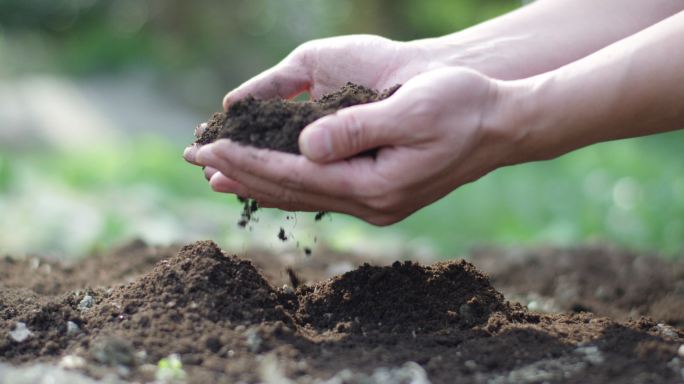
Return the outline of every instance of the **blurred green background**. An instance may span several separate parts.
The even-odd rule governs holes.
[[[349,33],[372,33],[403,40],[448,34],[519,7],[522,2],[509,0],[223,0],[203,1],[159,0],[0,0],[0,253],[79,256],[139,236],[153,243],[185,242],[209,237],[238,252],[253,246],[277,249],[283,247],[275,236],[281,226],[296,240],[284,246],[327,246],[370,253],[390,253],[399,257],[424,253],[453,257],[478,244],[513,246],[599,242],[655,251],[672,258],[682,255],[684,235],[684,132],[596,145],[552,161],[504,168],[460,189],[403,222],[387,228],[375,228],[339,214],[314,224],[311,215],[299,214],[287,220],[284,212],[263,212],[249,231],[236,227],[240,207],[233,197],[211,193],[200,171],[180,160],[183,146],[191,141],[194,126],[220,107],[221,96],[241,82],[276,63],[299,44],[310,39]]]

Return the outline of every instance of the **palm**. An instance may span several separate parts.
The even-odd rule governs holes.
[[[313,41],[304,45],[293,54],[295,60],[299,60],[309,72],[311,80],[309,91],[314,99],[333,91],[349,81],[377,89],[382,89],[390,87],[398,83],[403,83],[420,71],[417,64],[412,63],[416,58],[412,48],[405,44],[396,42],[375,36],[347,36]]]
[[[228,108],[230,104],[249,95],[259,98],[266,99],[277,97],[286,98],[292,97],[307,90],[314,99],[338,89],[348,81],[377,89],[385,89],[397,84],[403,84],[414,76],[427,70],[427,62],[414,45],[392,41],[378,36],[363,35],[339,37],[310,41],[300,46],[277,65],[246,82],[224,97],[224,108]]]

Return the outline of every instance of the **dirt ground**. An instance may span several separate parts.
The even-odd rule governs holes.
[[[308,257],[299,253],[274,254],[254,250],[238,257],[222,251],[210,241],[182,247],[151,247],[137,242],[69,265],[33,258],[18,261],[9,257],[0,260],[0,382],[28,382],[37,375],[57,377],[71,384],[101,379],[107,382],[290,383],[684,383],[683,265],[607,247],[522,250],[478,249],[465,260],[419,264],[407,261],[365,260],[363,256],[324,251]]]

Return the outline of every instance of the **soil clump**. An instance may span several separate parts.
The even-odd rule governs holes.
[[[398,89],[398,85],[381,92],[360,85],[348,83],[341,88],[314,101],[296,101],[280,99],[262,100],[249,96],[232,104],[226,112],[216,112],[207,123],[207,127],[196,140],[197,144],[204,145],[222,138],[227,138],[240,144],[292,153],[299,154],[298,138],[300,133],[307,125],[324,116],[335,112],[340,109],[355,105],[375,102],[389,97]]]

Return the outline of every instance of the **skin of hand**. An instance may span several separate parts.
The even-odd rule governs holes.
[[[411,78],[393,98],[372,105],[353,107],[314,123],[300,136],[300,146],[305,157],[241,147],[223,140],[190,154],[190,161],[206,165],[213,189],[255,198],[265,206],[294,210],[328,210],[348,213],[379,225],[392,224],[464,183],[471,181],[500,166],[555,157],[566,152],[594,142],[676,129],[682,122],[681,107],[666,95],[679,95],[681,86],[664,93],[673,82],[652,82],[653,72],[678,80],[681,76],[671,64],[672,57],[662,58],[662,52],[652,50],[664,47],[676,52],[676,42],[684,38],[670,18],[637,35],[576,63],[544,75],[515,82],[497,81],[469,70],[445,67],[419,59],[409,62],[411,69],[401,74]],[[297,87],[285,87],[275,79],[283,78],[277,67],[228,95],[227,103],[242,97],[241,92],[254,93],[262,96],[295,94],[311,75],[302,70]],[[376,158],[346,158],[366,148],[382,147]],[[633,71],[641,77],[639,81],[628,82]],[[648,59],[649,55],[661,58],[660,64]],[[634,70],[633,62],[640,62],[641,72]],[[632,93],[623,92],[630,85]]]
[[[466,66],[494,78],[510,80],[525,78],[552,70],[578,59],[678,12],[684,9],[682,0],[605,0],[598,3],[592,0],[537,0],[525,7],[459,32],[441,37],[399,43],[375,36],[350,36],[316,40],[303,44],[277,66],[250,80],[224,98],[224,108],[250,93],[259,98],[291,97],[307,89],[314,99],[350,81],[380,89],[404,82],[415,75],[434,68],[454,66]],[[193,163],[198,146],[186,148],[184,155],[187,161]],[[209,180],[217,171],[211,167],[205,167],[205,175]]]
[[[350,214],[376,225],[386,225],[399,221],[418,209],[442,197],[460,185],[474,180],[505,163],[513,146],[506,130],[496,130],[501,125],[490,121],[490,117],[497,116],[497,82],[474,71],[462,68],[442,68],[419,75],[406,82],[392,97],[379,102],[347,108],[320,119],[308,127],[300,137],[300,147],[306,156],[302,156],[242,146],[224,139],[202,147],[196,154],[196,162],[221,171],[213,174],[210,183],[213,189],[255,199],[263,206],[296,211],[332,211]],[[349,157],[365,150],[380,147],[376,156]]]
[[[592,0],[538,0],[525,7],[454,34],[404,43],[389,40],[378,36],[362,35],[345,36],[311,41],[301,45],[278,65],[253,78],[224,97],[224,110],[232,103],[250,94],[258,98],[292,97],[306,90],[314,99],[335,90],[349,81],[379,89],[384,89],[404,82],[417,74],[440,67],[464,66],[498,79],[521,79],[555,69],[595,51],[684,9],[684,3],[679,0],[605,0],[598,3]],[[188,147],[184,156],[192,164],[197,147]],[[204,172],[208,180],[217,171],[209,166]]]
[[[277,98],[291,98],[305,91],[310,93],[311,98],[316,99],[337,89],[349,81],[375,89],[382,90],[404,82],[416,75],[435,68],[434,61],[426,59],[424,50],[419,45],[394,41],[374,35],[350,35],[310,41],[301,45],[278,64],[243,84],[225,96],[223,106],[227,110],[230,104],[249,95],[262,99]],[[184,157],[188,162],[198,165],[194,159],[199,146],[192,146],[185,149]],[[212,167],[205,167],[205,177],[209,180],[217,171]],[[196,128],[196,136],[205,129],[206,123]]]
[[[551,159],[576,149],[599,142],[647,135],[684,128],[684,51],[681,46],[684,39],[684,12],[680,12],[632,36],[560,69],[527,79],[507,82],[500,87],[500,98],[506,100],[509,124],[519,130],[519,142],[518,156],[510,158],[513,163]]]
[[[494,78],[506,80],[522,79],[550,71],[584,57],[617,41],[629,36],[683,10],[684,2],[680,0],[600,0],[537,0],[514,11],[464,30],[449,35],[411,42],[424,50],[436,63],[449,66],[466,66]]]

